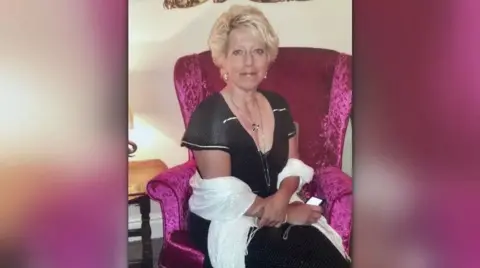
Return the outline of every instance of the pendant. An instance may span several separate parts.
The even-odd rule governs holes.
[[[253,133],[254,132],[259,131],[257,130],[261,127],[259,126],[261,125],[253,123],[252,126]]]

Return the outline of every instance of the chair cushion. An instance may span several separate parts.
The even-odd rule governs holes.
[[[162,250],[160,264],[166,267],[178,267],[199,268],[203,268],[204,255],[199,251],[194,249],[194,245],[190,240],[187,231],[174,231],[170,237],[169,241],[165,241],[165,244]]]
[[[172,233],[171,238],[171,242],[180,246],[184,246],[189,248],[193,248],[194,246],[192,242],[190,240],[188,233],[188,231],[176,231]]]

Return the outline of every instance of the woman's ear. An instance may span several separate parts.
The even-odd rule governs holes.
[[[223,80],[226,82],[228,81],[228,73],[225,69],[221,68],[220,71],[220,76],[222,79]]]

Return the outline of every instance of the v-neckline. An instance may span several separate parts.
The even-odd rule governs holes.
[[[268,103],[273,117],[273,129],[271,146],[270,147],[267,151],[263,152],[259,147],[252,136],[247,130],[241,123],[239,120],[238,116],[233,112],[224,96],[221,92],[217,92],[218,96],[219,95],[226,107],[228,112],[230,113],[233,118],[234,116],[236,120],[239,125],[243,131],[250,139],[256,149],[262,156],[266,156],[271,152],[274,147],[275,143],[275,138],[277,126],[276,118],[273,109],[272,103],[263,90],[258,89],[257,92],[258,92],[264,96]]]

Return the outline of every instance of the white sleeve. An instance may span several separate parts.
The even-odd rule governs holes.
[[[300,180],[297,192],[301,190],[304,185],[312,180],[314,174],[314,170],[299,159],[289,158],[287,163],[283,170],[278,174],[277,188],[279,188],[284,179],[292,176],[299,177]]]

